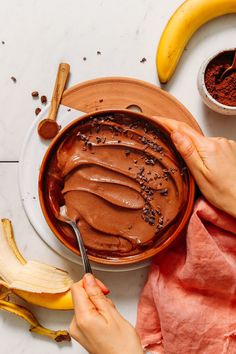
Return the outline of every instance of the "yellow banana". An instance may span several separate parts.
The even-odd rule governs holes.
[[[73,305],[70,287],[72,280],[67,273],[56,268],[38,262],[30,261],[26,261],[17,247],[11,223],[8,219],[2,219],[0,222],[0,277],[4,280],[0,282],[0,286],[2,285],[9,290],[29,303],[50,309],[59,310],[69,310],[73,309]]]
[[[70,290],[64,293],[60,294],[55,294],[37,293],[33,293],[25,291],[19,290],[12,290],[15,294],[23,299],[27,302],[35,305],[53,310],[71,310],[73,309],[73,305],[71,292]]]
[[[48,329],[44,327],[40,324],[32,313],[27,309],[22,306],[4,300],[0,300],[0,309],[15,314],[20,317],[24,319],[26,321],[31,325],[30,330],[32,332],[36,333],[40,335],[46,336],[58,342],[65,341],[70,341],[70,336],[68,332],[66,331],[56,331]]]
[[[197,29],[207,22],[217,17],[227,14],[236,12],[236,0],[186,0],[176,11],[171,17],[162,34],[157,51],[156,62],[159,79],[161,83],[167,83],[172,76],[175,70],[184,49],[189,40]]]

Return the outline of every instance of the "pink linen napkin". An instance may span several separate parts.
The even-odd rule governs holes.
[[[193,214],[188,225],[186,240],[184,238],[175,246],[156,258],[152,264],[147,282],[142,292],[138,308],[137,330],[140,336],[144,348],[152,353],[165,354],[236,354],[236,219],[213,207],[203,199],[199,199],[196,203]]]

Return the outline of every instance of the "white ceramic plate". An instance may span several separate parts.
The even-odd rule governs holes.
[[[65,247],[54,235],[45,220],[40,205],[38,195],[38,176],[41,163],[50,141],[46,142],[40,139],[37,133],[37,123],[48,115],[49,106],[47,106],[37,117],[30,128],[26,136],[20,156],[19,171],[18,179],[19,183],[19,188],[24,209],[30,222],[43,241],[55,252],[68,260],[81,265],[81,258]],[[84,114],[85,113],[77,110],[71,109],[66,106],[61,105],[58,112],[57,121],[63,128],[70,122],[75,119]],[[133,270],[145,267],[149,265],[151,261],[145,261],[134,265],[116,266],[111,266],[101,265],[97,263],[91,262],[92,268],[104,271],[126,271]]]

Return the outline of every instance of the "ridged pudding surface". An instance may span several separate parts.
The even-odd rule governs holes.
[[[185,209],[188,197],[188,178],[185,172],[186,167],[174,148],[168,136],[164,130],[143,119],[135,120],[124,114],[111,114],[83,120],[62,140],[48,166],[47,181],[47,188],[48,200],[53,214],[57,219],[59,207],[66,204],[68,216],[76,221],[82,235],[86,247],[89,253],[103,258],[129,256],[140,253],[154,245],[172,227],[178,217]],[[76,245],[75,237],[71,228],[59,220],[58,221],[69,243]]]

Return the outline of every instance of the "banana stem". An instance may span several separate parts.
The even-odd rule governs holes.
[[[56,342],[69,341],[71,340],[69,333],[66,331],[62,331],[60,330],[56,331],[48,329],[39,325],[40,326],[32,327],[30,328],[30,332],[33,332],[41,335],[46,336],[56,341]]]

